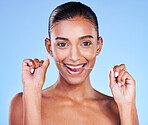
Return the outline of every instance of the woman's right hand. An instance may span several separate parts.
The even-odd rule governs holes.
[[[22,75],[21,73],[22,77],[21,75],[22,79],[23,87],[29,87],[33,88],[32,87],[36,89],[42,89],[45,79],[46,73],[46,71],[49,65],[49,57],[47,56],[43,62],[43,60],[39,61],[38,59],[30,60],[32,59],[25,59],[22,64]]]

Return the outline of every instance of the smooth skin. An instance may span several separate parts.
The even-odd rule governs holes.
[[[69,124],[76,125],[120,125],[118,124],[127,125],[138,125],[138,120],[136,107],[135,100],[135,81],[129,73],[128,73],[124,64],[111,68],[110,75],[110,86],[112,93],[113,97],[110,97],[99,92],[92,88],[89,75],[92,69],[85,69],[79,74],[70,74],[65,68],[64,64],[72,65],[76,65],[86,63],[86,68],[92,68],[95,63],[96,57],[101,51],[103,42],[102,38],[97,36],[97,32],[93,24],[88,20],[81,17],[76,17],[68,20],[64,20],[57,22],[51,30],[51,34],[50,39],[46,38],[45,43],[46,48],[49,53],[54,59],[56,63],[57,67],[59,71],[59,75],[58,79],[55,84],[50,87],[43,90],[42,89],[45,79],[47,69],[49,65],[49,57],[46,57],[44,61],[40,61],[37,59],[32,60],[30,59],[24,59],[22,66],[22,73],[23,93],[20,93],[13,97],[10,104],[9,119],[9,125],[71,125]]]

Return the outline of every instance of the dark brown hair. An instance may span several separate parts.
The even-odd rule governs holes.
[[[87,19],[93,23],[98,34],[99,37],[98,24],[98,23],[96,15],[92,10],[91,8],[79,2],[68,2],[66,3],[56,7],[52,12],[49,18],[49,25],[48,30],[49,36],[50,38],[50,32],[53,26],[53,24],[59,21],[68,19],[73,18],[77,16],[84,17],[86,19]]]

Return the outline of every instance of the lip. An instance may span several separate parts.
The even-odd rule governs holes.
[[[86,67],[87,63],[82,63],[80,64],[75,64],[77,65],[69,64],[64,64],[65,69],[67,70],[69,74],[74,75],[78,75],[82,73],[85,68],[85,65]]]

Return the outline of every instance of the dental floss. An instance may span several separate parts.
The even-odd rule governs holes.
[[[90,68],[90,70],[94,68],[88,67],[84,67],[84,68],[89,70]],[[57,62],[55,62],[55,63],[63,65],[63,63]],[[41,63],[37,63],[35,64],[39,64]]]

